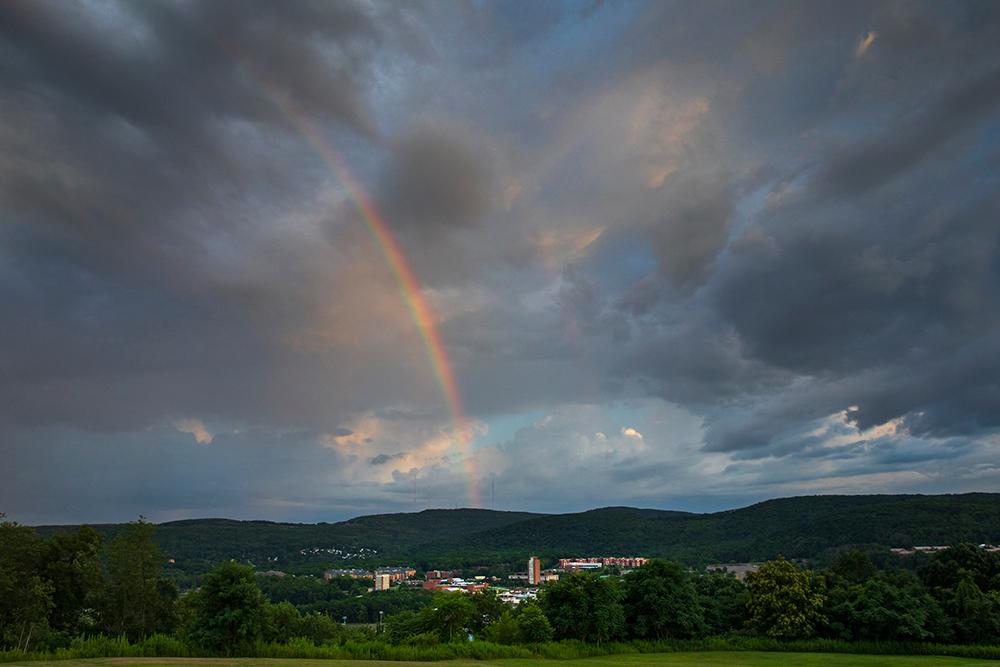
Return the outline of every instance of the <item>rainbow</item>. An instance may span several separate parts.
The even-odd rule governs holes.
[[[468,498],[472,507],[481,507],[478,476],[471,450],[472,433],[465,415],[458,384],[432,311],[413,269],[396,238],[380,213],[375,203],[352,173],[346,161],[328,142],[319,128],[284,95],[274,90],[243,60],[254,80],[318,154],[344,186],[371,234],[394,277],[428,354],[431,367],[450,411],[453,431],[464,460]]]

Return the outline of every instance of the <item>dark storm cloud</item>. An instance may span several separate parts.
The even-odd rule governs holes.
[[[864,428],[908,413],[922,413],[914,422],[914,432],[946,435],[949,429],[967,434],[996,426],[997,386],[993,353],[1000,310],[996,288],[999,281],[997,203],[989,190],[976,182],[977,159],[958,164],[946,154],[936,162],[917,166],[901,200],[899,190],[857,201],[817,204],[806,190],[802,201],[765,212],[763,225],[774,245],[765,252],[733,257],[718,275],[712,294],[721,314],[733,325],[749,356],[779,369],[814,378],[806,392],[807,412],[788,415],[790,419],[817,418],[850,404],[860,405],[857,420]],[[710,447],[723,450],[759,447],[793,422],[779,419],[761,424],[763,431],[739,422]],[[963,196],[945,203],[938,198],[939,187]],[[755,422],[770,411],[765,409],[753,417]]]
[[[413,227],[422,234],[434,234],[451,228],[475,226],[490,208],[492,192],[489,158],[469,133],[444,126],[427,125],[407,130],[393,145],[392,155],[382,179],[379,200],[391,224],[404,228]]]
[[[815,188],[832,196],[858,196],[904,173],[908,169],[918,165],[947,143],[992,117],[1000,103],[1000,69],[993,69],[983,74],[967,77],[951,89],[947,90],[924,111],[914,118],[878,137],[848,147],[829,158],[814,179]]]
[[[726,242],[734,216],[734,196],[731,183],[723,178],[714,177],[706,178],[702,177],[680,183],[663,204],[662,219],[650,228],[651,241],[660,259],[662,271],[675,283],[683,286],[704,280],[713,261]]]
[[[298,137],[278,101],[288,97],[299,111],[365,138],[377,134],[363,84],[382,41],[400,26],[389,7],[375,20],[374,11],[351,4],[296,3],[284,8],[265,2],[106,4],[94,9],[72,4],[9,2],[0,7],[0,36],[4,157],[0,159],[2,217],[4,321],[0,420],[31,423],[64,422],[102,428],[141,428],[164,414],[224,414],[238,420],[261,409],[294,412],[313,401],[307,398],[285,408],[274,402],[273,382],[291,374],[274,343],[313,309],[315,268],[290,236],[286,244],[270,241],[269,223],[295,207],[323,178],[317,158]]]
[[[211,3],[154,3],[139,5],[110,5],[86,17],[81,10],[48,3],[22,2],[5,3],[2,26],[7,48],[20,55],[4,71],[9,85],[50,92],[74,99],[87,109],[99,113],[113,113],[140,127],[181,133],[198,132],[196,138],[205,138],[201,124],[213,116],[258,119],[275,116],[273,108],[254,88],[244,69],[256,70],[283,93],[294,96],[301,106],[340,118],[360,129],[368,130],[354,81],[366,49],[356,46],[373,40],[374,28],[367,16],[351,4],[343,3],[331,8],[305,1],[283,9],[266,2],[225,2]]]
[[[387,454],[382,453],[372,458],[369,462],[369,464],[374,466],[383,465],[390,462],[404,457],[405,453]]]
[[[862,429],[904,416],[912,433],[937,437],[985,434],[997,426],[997,384],[992,352],[998,315],[996,160],[996,19],[987,5],[964,6],[943,17],[916,2],[893,7],[796,8],[784,31],[759,16],[733,40],[737,22],[702,4],[683,28],[688,35],[740,44],[737,54],[755,54],[743,61],[675,40],[632,40],[630,67],[642,68],[636,58],[658,59],[666,72],[678,48],[693,71],[710,71],[722,81],[722,92],[709,98],[714,138],[731,133],[722,144],[695,139],[686,147],[678,177],[666,181],[664,196],[637,190],[607,192],[616,209],[606,219],[640,220],[664,277],[637,276],[625,288],[618,282],[638,254],[633,251],[582,275],[578,267],[564,274],[558,303],[585,338],[562,351],[584,349],[604,369],[624,377],[647,377],[658,394],[705,411],[707,451],[790,454],[809,446],[801,427],[853,405],[861,407],[851,418]],[[626,225],[612,224],[600,243],[635,233]],[[872,29],[878,34],[866,55],[857,56],[857,43]],[[742,79],[737,89],[726,88],[726,77],[737,71]],[[600,185],[622,178],[620,172],[605,169]],[[599,217],[602,194],[592,198]],[[978,357],[977,370],[965,362]],[[756,131],[745,137],[733,129]],[[912,72],[901,65],[920,63]]]
[[[564,509],[582,484],[594,498],[650,503],[708,493],[738,499],[828,489],[965,490],[995,479],[1000,379],[1000,17],[995,3],[546,3],[290,3],[226,1],[86,4],[0,2],[0,439],[5,459],[0,501],[31,517],[58,516],[71,499],[88,498],[103,517],[125,502],[168,516],[209,512],[305,519],[408,502],[415,480],[443,505],[460,503],[464,460],[423,343],[400,290],[327,154],[334,150],[381,211],[424,288],[477,437],[482,475],[494,473],[530,508]],[[510,464],[537,451],[571,464],[565,480]],[[73,481],[81,469],[98,471],[99,485]],[[679,480],[672,497],[662,494],[664,478]],[[633,402],[657,417],[642,422]]]
[[[346,462],[337,452],[317,445],[309,433],[275,431],[264,427],[243,432],[216,433],[211,444],[198,444],[193,437],[170,428],[155,428],[127,434],[81,434],[57,428],[44,429],[47,446],[39,449],[25,433],[9,433],[6,454],[12,467],[5,475],[5,511],[24,522],[127,521],[141,514],[156,521],[189,516],[242,516],[248,518],[286,516],[290,507],[316,521],[372,510],[358,493],[354,509],[345,508],[335,490],[357,484],[339,479],[333,486],[331,473]],[[293,475],[275,473],[295,470]]]

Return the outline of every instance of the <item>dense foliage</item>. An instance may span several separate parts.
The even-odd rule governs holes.
[[[378,619],[380,610],[385,615],[392,615],[407,610],[416,611],[426,606],[431,597],[431,592],[421,589],[394,588],[386,591],[368,592],[373,581],[337,577],[330,580],[312,576],[258,577],[258,584],[266,596],[273,602],[289,601],[304,613],[319,613],[347,623],[375,623]]]
[[[624,610],[621,603],[622,595],[620,586],[612,579],[601,578],[591,574],[575,573],[544,586],[539,596],[539,601],[554,630],[557,639],[576,639],[600,643],[623,638],[625,634],[625,621]]]
[[[748,594],[747,599],[748,625],[761,634],[781,638],[806,638],[814,635],[817,626],[824,620],[820,610],[825,598],[822,592],[822,584],[813,573],[805,571],[783,558],[763,563],[758,572],[752,572],[747,576]]]
[[[625,611],[631,633],[637,638],[648,639],[689,638],[704,634],[704,613],[692,579],[679,564],[666,561],[654,561],[625,576]]]
[[[433,592],[397,587],[389,591],[370,592],[364,580],[263,576],[251,566],[226,561],[200,577],[200,588],[180,594],[164,576],[164,557],[154,541],[155,527],[141,519],[120,530],[110,544],[103,545],[100,534],[88,528],[43,539],[34,530],[8,522],[0,523],[0,652],[19,657],[33,650],[125,655],[136,649],[143,655],[400,656],[412,655],[506,657],[555,651],[548,646],[600,647],[630,641],[632,646],[662,646],[661,642],[695,642],[723,636],[729,641],[826,642],[877,642],[876,646],[958,644],[981,647],[1000,643],[1000,554],[966,543],[932,555],[915,572],[899,567],[879,567],[864,550],[841,551],[821,568],[808,569],[798,561],[779,558],[764,563],[743,582],[726,573],[703,574],[673,562],[656,560],[623,576],[574,573],[543,585],[537,599],[508,609],[494,593]],[[349,625],[328,610],[348,602],[362,605]]]
[[[172,632],[177,626],[177,589],[162,576],[163,556],[151,539],[156,527],[140,519],[122,528],[107,549],[106,564],[102,565],[101,536],[91,528],[83,527],[71,534],[60,534],[44,540],[32,529],[9,522],[0,522],[0,647],[28,651],[34,645],[55,646],[66,643],[75,636],[100,632],[136,640],[158,632]]]

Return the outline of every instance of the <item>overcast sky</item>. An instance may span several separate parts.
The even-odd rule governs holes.
[[[0,1],[0,511],[26,524],[215,516],[329,522],[364,513],[476,505],[503,509],[568,512],[612,504],[709,511],[779,496],[807,494],[996,491],[1000,486],[1000,8],[996,2],[282,2]],[[421,285],[454,372],[472,440],[463,440],[395,274],[327,154],[341,158],[381,212]]]

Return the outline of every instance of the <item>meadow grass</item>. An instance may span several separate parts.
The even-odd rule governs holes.
[[[729,651],[712,651],[617,655],[555,660],[540,658],[485,660],[454,660],[433,662],[319,659],[231,658],[111,658],[77,659],[7,663],[12,667],[409,667],[436,665],[452,667],[597,667],[601,665],[649,667],[778,667],[782,666],[829,667],[983,667],[1000,665],[1000,661],[938,656],[865,655],[851,654]]]

